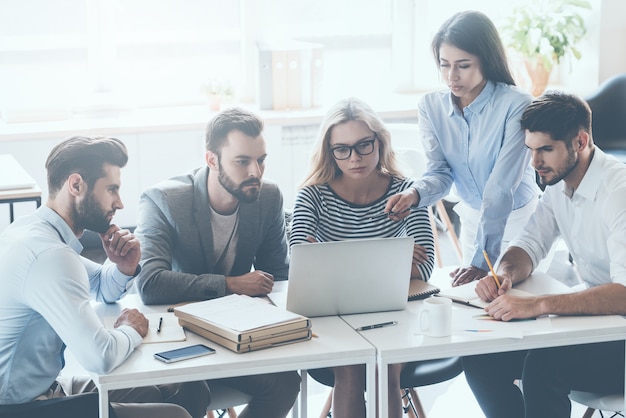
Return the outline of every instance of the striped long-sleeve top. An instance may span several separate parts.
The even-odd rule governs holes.
[[[412,236],[416,244],[423,246],[426,250],[429,258],[427,262],[418,266],[422,278],[428,280],[434,266],[434,240],[427,208],[414,208],[406,218],[399,222],[394,221],[383,215],[388,198],[413,186],[412,179],[393,177],[390,182],[387,192],[377,200],[367,205],[354,204],[341,198],[327,184],[302,187],[297,196],[293,211],[293,216],[290,234],[290,246],[299,243],[307,242],[307,237],[311,237],[320,242],[336,241],[352,239],[398,237],[407,236]]]

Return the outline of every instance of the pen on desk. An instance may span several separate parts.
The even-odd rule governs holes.
[[[388,322],[370,325],[360,327],[355,330],[359,331],[363,331],[368,330],[385,327],[388,326],[396,325],[398,321],[392,321]]]
[[[470,332],[474,332],[478,333],[485,332],[491,332],[492,330],[475,329],[467,329],[463,331]]]
[[[483,254],[486,261],[488,265],[496,283],[498,289],[500,289],[501,286],[498,278],[494,270],[493,266],[487,253],[486,250],[483,250]]]
[[[271,299],[269,295],[265,295],[265,297],[270,304],[274,306],[277,306],[275,302]]]
[[[160,317],[159,320],[158,326],[156,332],[159,333],[161,332],[162,325],[163,319],[163,317]]]

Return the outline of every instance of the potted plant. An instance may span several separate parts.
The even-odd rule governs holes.
[[[207,86],[207,92],[209,99],[210,110],[219,111],[222,104],[231,104],[234,100],[234,87],[230,80],[216,79],[211,79]]]
[[[576,46],[586,33],[585,21],[581,13],[582,9],[591,9],[590,3],[586,0],[534,0],[516,8],[506,24],[502,29],[503,36],[508,46],[519,52],[523,56],[532,84],[531,93],[535,96],[542,94],[546,87],[554,64],[559,64],[564,56],[568,56],[579,59],[581,55]]]

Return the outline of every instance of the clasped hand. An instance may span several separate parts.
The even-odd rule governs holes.
[[[103,244],[103,248],[110,261],[116,264],[120,272],[128,276],[133,276],[141,257],[140,243],[136,236],[126,229],[122,229],[115,225],[111,225],[107,231],[103,234],[99,234]]]

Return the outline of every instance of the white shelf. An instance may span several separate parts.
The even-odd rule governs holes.
[[[120,111],[77,115],[70,114],[67,119],[37,122],[7,123],[6,120],[0,120],[0,142],[38,139],[69,136],[86,132],[103,135],[117,135],[129,133],[144,133],[195,130],[204,131],[206,124],[215,112],[209,110],[209,104],[203,105],[151,108],[120,108]],[[326,108],[319,108],[285,111],[260,110],[253,104],[242,104],[240,105],[258,112],[268,126],[291,126],[320,124]],[[375,101],[368,101],[384,119],[417,119],[417,104],[420,94],[397,94]]]

